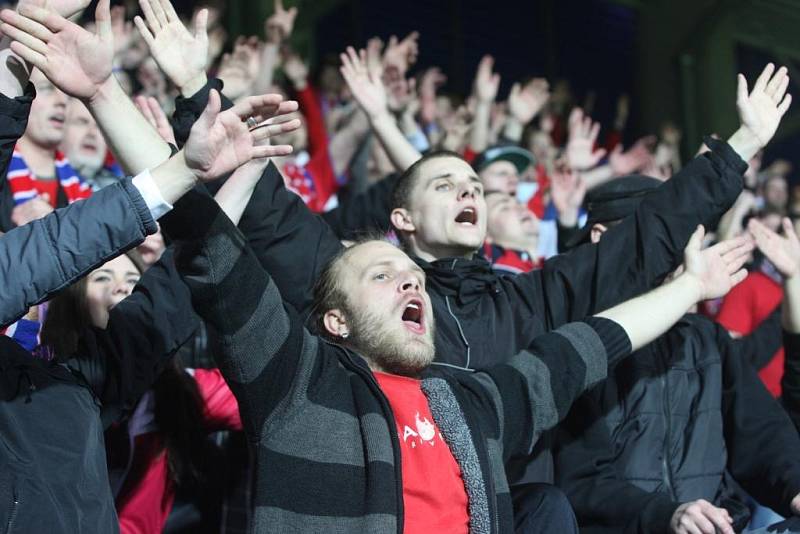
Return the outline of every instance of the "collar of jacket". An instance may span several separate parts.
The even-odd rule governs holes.
[[[436,287],[437,291],[445,296],[456,296],[458,304],[466,304],[476,300],[486,293],[499,293],[499,276],[493,272],[490,263],[483,258],[477,257],[472,259],[456,258],[447,258],[429,262],[417,257],[411,257],[425,271],[428,277],[428,283]]]

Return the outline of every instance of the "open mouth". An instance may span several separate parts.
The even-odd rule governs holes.
[[[421,300],[414,299],[406,304],[402,316],[402,320],[405,326],[414,333],[422,334],[426,331],[423,320],[423,304]]]
[[[455,219],[456,223],[474,226],[477,222],[477,213],[474,207],[467,207],[460,212]]]

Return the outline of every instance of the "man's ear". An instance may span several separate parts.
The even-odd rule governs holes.
[[[350,334],[347,322],[343,312],[338,309],[333,309],[326,312],[323,318],[323,323],[328,334],[337,338],[347,338]]]
[[[598,243],[603,235],[607,230],[608,228],[604,225],[600,223],[595,223],[592,227],[590,233],[590,239],[592,243]]]
[[[404,208],[396,208],[392,210],[390,217],[392,225],[399,231],[407,233],[413,233],[416,229],[411,216],[408,210]]]

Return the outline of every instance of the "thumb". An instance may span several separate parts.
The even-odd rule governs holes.
[[[685,252],[699,252],[702,246],[702,242],[705,235],[705,231],[703,225],[699,225],[695,231],[691,236],[689,240],[685,249]]]
[[[208,128],[213,124],[221,109],[221,100],[219,92],[213,88],[209,93],[208,103],[201,116],[200,119]]]

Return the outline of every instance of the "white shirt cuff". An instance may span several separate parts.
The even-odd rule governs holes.
[[[132,179],[132,183],[141,194],[154,220],[158,219],[173,209],[173,206],[165,201],[151,175],[149,170],[146,170],[141,173]]]

